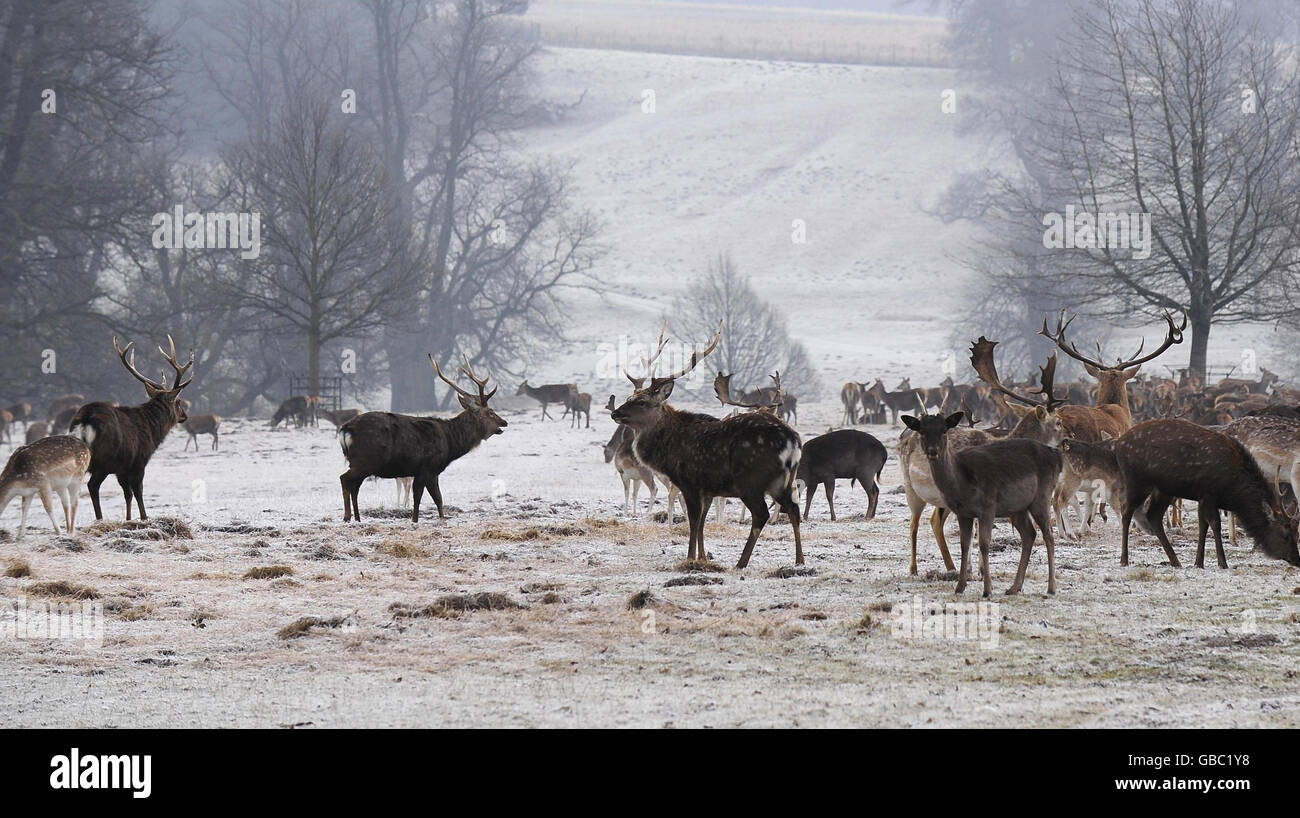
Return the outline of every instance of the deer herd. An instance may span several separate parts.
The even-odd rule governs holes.
[[[1156,536],[1171,567],[1181,566],[1164,527],[1168,511],[1180,525],[1182,500],[1196,502],[1198,525],[1196,567],[1203,567],[1207,535],[1213,532],[1218,566],[1226,568],[1220,513],[1228,513],[1234,543],[1238,522],[1264,554],[1298,566],[1296,497],[1300,484],[1300,391],[1284,386],[1266,369],[1258,380],[1225,378],[1213,386],[1185,369],[1178,380],[1144,377],[1141,368],[1180,342],[1187,322],[1165,314],[1165,340],[1153,351],[1113,362],[1084,354],[1067,338],[1069,319],[1039,330],[1056,348],[1028,382],[1003,384],[994,359],[997,342],[982,337],[971,344],[970,362],[977,381],[962,385],[950,379],[933,389],[848,382],[841,389],[842,427],[804,441],[795,429],[797,400],[783,389],[779,371],[770,386],[736,390],[729,374],[716,373],[714,396],[735,411],[723,418],[672,406],[674,389],[719,347],[724,326],[676,372],[656,371],[666,343],[662,330],[654,354],[644,360],[644,378],[625,374],[633,389],[622,400],[611,394],[605,406],[617,429],[602,450],[623,481],[625,511],[636,513],[639,487],[645,485],[652,510],[661,484],[668,489],[668,524],[677,497],[686,511],[688,560],[708,560],[704,540],[707,512],[736,497],[751,521],[736,567],[747,567],[759,536],[775,513],[784,515],[792,527],[796,566],[804,563],[801,523],[808,515],[818,486],[823,487],[833,523],[836,480],[859,484],[868,496],[867,520],[874,519],[888,450],[878,438],[853,427],[863,423],[903,425],[896,449],[910,518],[910,574],[918,574],[917,533],[926,506],[941,557],[962,593],[970,576],[970,540],[978,535],[980,578],[986,598],[993,592],[989,556],[995,519],[1007,519],[1021,538],[1020,560],[1008,595],[1022,591],[1036,539],[1045,541],[1048,595],[1057,592],[1055,542],[1085,537],[1109,504],[1119,507],[1121,523],[1120,565],[1128,565],[1131,523]],[[145,520],[143,478],[151,457],[175,426],[181,427],[198,452],[198,435],[211,435],[211,450],[219,450],[219,415],[190,415],[182,393],[193,381],[194,354],[182,364],[171,336],[159,350],[175,378],[149,379],[136,368],[134,344],[112,344],[122,366],[145,387],[146,402],[126,407],[69,394],[52,401],[45,420],[34,419],[30,403],[16,404],[0,413],[4,439],[22,422],[27,442],[14,450],[0,477],[0,513],[14,497],[22,498],[18,539],[23,538],[30,498],[39,496],[57,534],[53,497],[61,498],[65,530],[74,532],[78,497],[84,478],[97,520],[103,519],[99,488],[111,474],[122,488],[128,521],[135,510]],[[425,491],[445,518],[440,476],[449,465],[510,425],[488,404],[498,390],[464,358],[451,378],[431,355],[432,373],[455,393],[462,411],[449,419],[325,407],[317,396],[292,396],[279,406],[269,424],[314,425],[321,416],[333,422],[348,469],[339,477],[346,522],[361,519],[358,492],[367,477],[396,479],[409,496],[415,524]],[[550,405],[563,406],[572,426],[590,427],[591,396],[572,383],[531,386],[525,379],[515,393],[541,403],[541,419],[551,418]],[[1058,351],[1079,362],[1092,381],[1057,387]],[[960,566],[955,566],[942,528],[955,515],[960,535]]]

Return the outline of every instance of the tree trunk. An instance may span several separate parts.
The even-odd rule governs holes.
[[[313,300],[309,321],[307,345],[308,345],[308,390],[310,395],[319,395],[320,364],[320,328],[321,320],[318,306]]]
[[[1188,316],[1192,334],[1189,363],[1189,372],[1199,373],[1204,380],[1206,375],[1208,340],[1211,328],[1212,318],[1208,311],[1198,310],[1194,307],[1195,312]]]

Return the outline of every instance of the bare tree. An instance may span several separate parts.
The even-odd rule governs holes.
[[[246,207],[261,214],[263,256],[240,265],[239,284],[228,291],[265,318],[268,332],[298,335],[306,345],[309,386],[315,390],[321,372],[321,347],[335,339],[361,334],[401,320],[408,310],[416,282],[408,254],[406,227],[398,222],[396,201],[384,167],[370,146],[345,128],[331,98],[306,91],[288,104],[278,125],[267,139],[251,141],[228,151],[228,163]]]
[[[1131,4],[1106,0],[1077,10],[1047,89],[1019,109],[1030,138],[1023,140],[1022,176],[1002,181],[997,203],[988,220],[994,234],[987,256],[1007,260],[1001,284],[1069,305],[1085,305],[1098,315],[1129,318],[1134,312],[1187,311],[1192,332],[1189,366],[1204,373],[1211,324],[1277,319],[1295,308],[1290,296],[1300,284],[1300,170],[1295,153],[1300,142],[1300,116],[1294,103],[1300,93],[1295,52],[1225,0],[1143,0]],[[1122,234],[1106,215],[1149,215],[1149,255],[1115,245]],[[1049,247],[1050,214],[1061,214],[1068,205],[1091,214],[1093,226],[1065,224],[1066,249]]]
[[[762,299],[737,269],[729,254],[721,254],[711,261],[707,273],[693,282],[686,293],[676,298],[668,322],[673,336],[685,339],[705,339],[712,336],[720,319],[724,324],[722,341],[711,359],[717,369],[731,375],[734,388],[752,389],[772,385],[770,375],[779,370],[783,389],[804,399],[814,399],[820,391],[820,383],[803,345],[791,339],[784,318],[776,308]]]

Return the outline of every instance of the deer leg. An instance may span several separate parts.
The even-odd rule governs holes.
[[[25,534],[27,514],[31,499],[31,495],[24,495],[21,500],[20,517],[20,522],[17,539],[19,542],[23,539]]]
[[[970,542],[975,518],[959,517],[959,522],[961,553],[961,562],[960,571],[956,588],[956,593],[963,593],[965,589],[969,572],[969,560]]]
[[[1048,568],[1048,595],[1056,594],[1056,585],[1054,551],[1054,538],[1051,527],[1051,517],[1045,503],[1030,507],[1030,515],[1038,526],[1044,539],[1047,556]]]
[[[697,560],[696,543],[696,529],[701,526],[700,514],[701,504],[701,499],[697,492],[688,492],[682,491],[681,498],[686,510],[686,514],[690,531],[688,537],[688,561]]]
[[[811,503],[816,491],[817,483],[810,480],[807,484],[807,494],[805,500],[804,518],[808,519]]]
[[[219,437],[218,432],[214,431],[212,437],[213,435],[212,447],[212,451],[219,451]],[[196,447],[197,449],[197,442]]]
[[[836,517],[833,505],[833,498],[835,486],[835,480],[833,478],[825,482],[825,492],[827,496],[830,513],[830,518],[832,522],[836,522]]]
[[[741,556],[737,564],[737,568],[745,568],[748,564],[753,548],[760,533],[770,517],[767,507],[765,496],[761,495],[757,498],[740,498],[751,513],[751,529]]]
[[[909,570],[909,574],[914,576],[918,573],[917,562],[917,534],[921,514],[924,508],[924,503],[918,506],[911,504],[910,534],[911,556]]]
[[[980,567],[983,580],[983,598],[991,598],[991,575],[989,561],[989,552],[993,523],[993,517],[979,518]]]
[[[348,478],[350,471],[340,475],[340,484],[343,496],[344,508],[344,522],[350,521],[352,517],[351,500]]]
[[[956,566],[953,562],[943,531],[944,524],[949,513],[947,509],[936,507],[931,516],[931,526],[947,570],[955,570]]]
[[[413,523],[418,523],[419,509],[425,486],[423,478],[417,476],[413,482],[412,494],[413,498]]]
[[[1211,524],[1215,539],[1216,553],[1216,557],[1220,568],[1224,569],[1228,568],[1226,557],[1223,547],[1222,534],[1222,522],[1217,508],[1211,520]]]
[[[143,473],[133,477],[132,482],[132,489],[139,512],[139,519],[143,520],[148,519],[143,503]]]
[[[71,533],[76,531],[76,520],[79,502],[79,482],[65,488],[65,492],[68,498],[69,507],[67,512],[68,520],[67,530]]]
[[[869,505],[867,513],[867,520],[874,519],[876,512],[879,494],[879,488],[874,476],[869,476],[866,481],[859,479],[859,482],[865,486],[869,501]]]
[[[1181,568],[1181,564],[1167,536],[1164,525],[1164,515],[1173,499],[1157,491],[1152,494],[1146,517],[1166,554],[1171,566],[1177,568]]]
[[[1034,528],[1027,512],[1021,512],[1010,517],[1013,527],[1020,533],[1022,541],[1022,551],[1015,580],[1005,593],[1013,596],[1021,591],[1027,570],[1035,535]]]
[[[1195,567],[1204,569],[1204,556],[1207,532],[1210,525],[1208,514],[1205,501],[1202,500],[1198,502],[1198,540],[1195,563]],[[1213,513],[1217,516],[1217,508]]]
[[[131,507],[132,493],[128,478],[122,475],[118,475],[117,480],[123,492],[126,506],[126,520],[132,520],[132,509]]]
[[[620,478],[623,485],[624,493],[624,500],[623,513],[626,514],[629,512],[631,478],[623,472],[620,472]]]
[[[54,534],[59,534],[59,530],[57,522],[53,514],[53,500],[48,482],[41,485],[38,491],[43,506],[46,511],[52,525]]]
[[[802,549],[800,529],[800,517],[797,504],[791,492],[787,490],[783,498],[779,496],[773,498],[790,519],[795,543],[796,559],[795,565],[804,565],[804,559]]]
[[[102,484],[106,478],[108,474],[96,472],[92,472],[87,487],[91,498],[96,520],[103,520],[99,496],[99,491]]]

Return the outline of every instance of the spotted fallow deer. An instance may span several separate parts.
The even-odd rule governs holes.
[[[1172,346],[1182,342],[1188,316],[1183,313],[1181,325],[1176,327],[1173,316],[1166,312],[1163,317],[1167,324],[1166,336],[1162,344],[1152,353],[1140,357],[1145,341],[1133,356],[1110,365],[1103,363],[1099,344],[1097,358],[1091,358],[1081,353],[1074,344],[1067,341],[1066,333],[1073,318],[1066,320],[1063,312],[1058,319],[1056,330],[1050,333],[1045,318],[1039,334],[1052,340],[1061,351],[1084,364],[1085,370],[1099,382],[1095,407],[1069,405],[1063,406],[1057,411],[1066,437],[1089,442],[1100,442],[1104,433],[1118,439],[1134,425],[1126,385],[1139,372],[1141,365],[1157,358]],[[1083,480],[1070,469],[1068,464],[1054,502],[1054,509],[1063,534],[1073,534],[1069,528],[1065,511],[1068,504],[1075,505],[1080,524],[1078,536],[1082,536],[1086,522],[1091,515],[1078,503],[1077,493]],[[1092,496],[1091,485],[1088,494]]]
[[[21,515],[17,539],[22,540],[25,533],[29,505],[33,495],[39,496],[52,524],[54,533],[59,533],[59,526],[53,514],[53,494],[60,498],[64,510],[65,528],[68,533],[74,532],[80,487],[91,460],[91,450],[82,440],[69,436],[46,437],[34,443],[20,447],[13,452],[0,476],[0,514],[16,496],[21,498]]]
[[[632,427],[636,434],[633,448],[641,462],[666,476],[681,491],[690,523],[688,559],[706,559],[703,541],[704,521],[711,498],[722,496],[738,496],[752,514],[751,529],[736,568],[747,567],[756,540],[770,518],[765,497],[771,495],[790,518],[794,534],[796,564],[804,564],[799,527],[800,513],[792,494],[802,445],[797,433],[769,411],[754,411],[723,419],[674,409],[667,403],[676,382],[718,347],[723,329],[720,321],[717,334],[702,354],[696,349],[683,370],[654,379],[611,413],[615,421]]]

